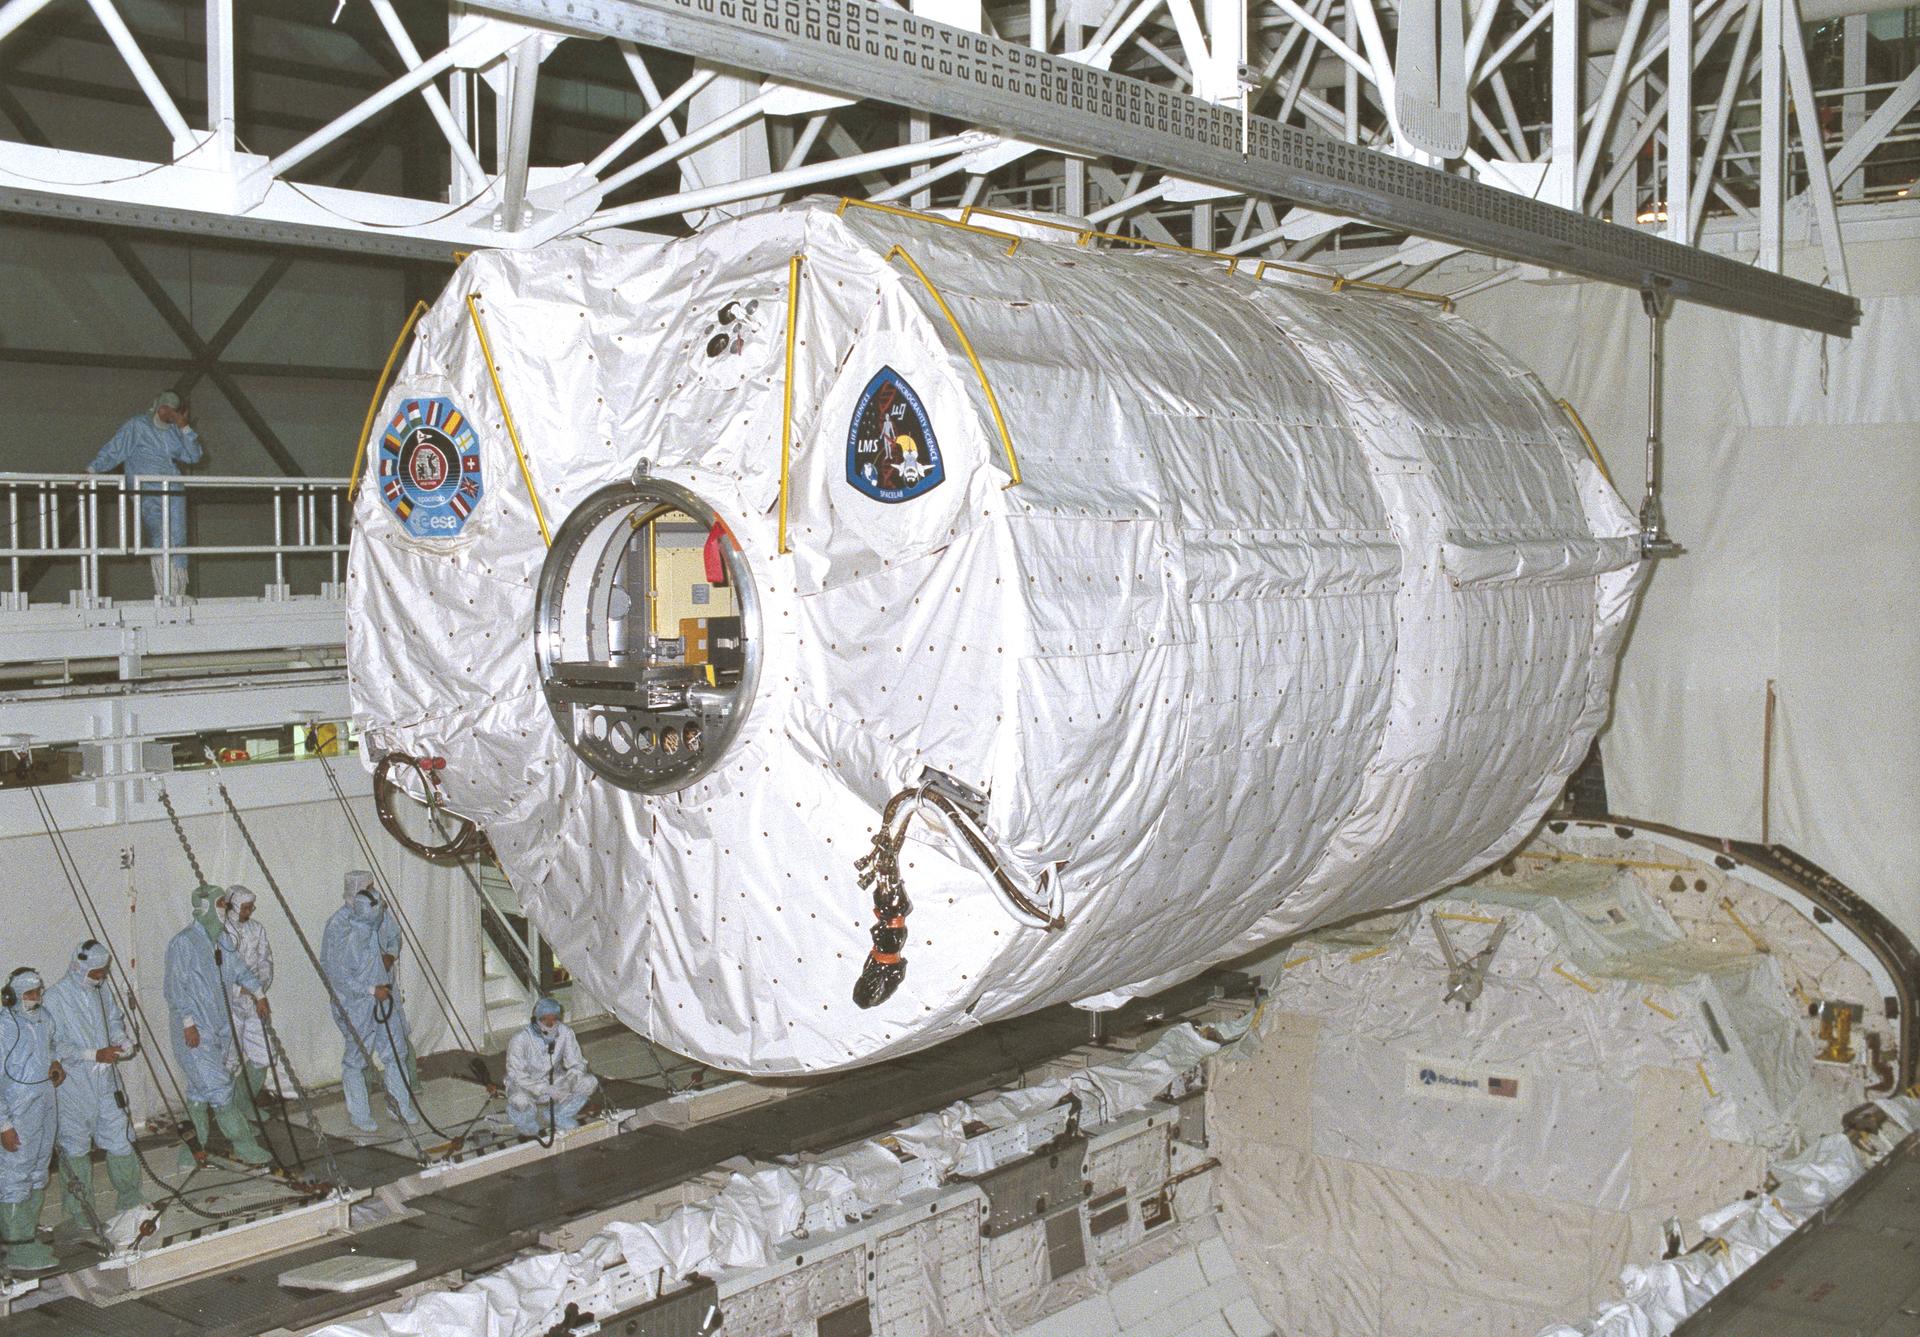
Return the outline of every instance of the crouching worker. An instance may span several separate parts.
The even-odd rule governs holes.
[[[52,1053],[52,1029],[42,1007],[44,980],[32,967],[21,967],[12,972],[0,997],[0,1129],[0,1231],[7,1267],[18,1272],[46,1271],[58,1265],[52,1250],[35,1238],[44,1200],[56,1124],[56,1088],[64,1079],[64,1072]]]
[[[75,1194],[91,1194],[94,1146],[105,1151],[108,1177],[116,1193],[116,1211],[124,1212],[144,1205],[142,1170],[132,1146],[133,1128],[114,1066],[134,1053],[119,998],[106,986],[110,955],[106,945],[91,939],[79,945],[66,975],[48,990],[44,1006],[53,1027],[55,1054],[69,1075],[57,1093],[58,1145],[63,1164],[62,1183],[66,1190],[65,1216],[68,1220],[86,1225],[90,1211]]]
[[[562,1005],[551,997],[542,997],[535,1003],[529,1025],[514,1034],[507,1048],[506,1074],[509,1117],[520,1134],[534,1137],[578,1128],[578,1116],[597,1088],[597,1080],[589,1071],[574,1030],[562,1022]]]

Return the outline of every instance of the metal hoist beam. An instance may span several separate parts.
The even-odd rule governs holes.
[[[1243,123],[1240,113],[1165,88],[861,0],[478,0],[476,7],[580,34],[612,37],[761,72],[788,81],[947,117],[1075,153],[1118,158],[1249,194],[1270,196],[1551,269],[1642,289],[1663,288],[1679,299],[1845,337],[1859,320],[1860,306],[1852,297],[1261,117]]]

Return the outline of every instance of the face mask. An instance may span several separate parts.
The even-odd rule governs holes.
[[[381,914],[381,907],[368,901],[363,897],[357,896],[353,903],[353,914],[355,918],[364,923],[372,923],[377,921]]]
[[[22,997],[21,1003],[23,1010],[30,1014],[39,1010],[41,1006],[41,1000],[38,996]]]
[[[90,974],[82,976],[89,988],[97,990],[103,988],[105,981],[104,976],[100,978],[95,978]]]

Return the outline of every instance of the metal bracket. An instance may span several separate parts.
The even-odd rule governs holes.
[[[1646,442],[1646,488],[1639,516],[1641,554],[1646,560],[1675,556],[1683,551],[1682,546],[1665,533],[1660,494],[1663,447],[1661,438],[1664,394],[1664,326],[1674,304],[1674,294],[1669,284],[1653,283],[1642,288],[1641,295],[1649,326],[1649,385],[1648,430]]]
[[[1066,1207],[1076,1207],[1089,1195],[1085,1177],[1086,1141],[1084,1137],[1061,1139],[1047,1149],[968,1178],[982,1189],[988,1200],[988,1212],[981,1231],[985,1238],[995,1238]]]

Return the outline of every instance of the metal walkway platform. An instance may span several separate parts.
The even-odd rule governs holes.
[[[842,1145],[988,1088],[1015,1082],[1023,1072],[1088,1043],[1088,1015],[1064,1006],[989,1027],[929,1051],[839,1075],[777,1100],[687,1128],[651,1124],[596,1144],[407,1201],[413,1216],[101,1307],[65,1299],[0,1320],[0,1337],[169,1337],[172,1333],[228,1337],[282,1330],[299,1331],[357,1311],[399,1291],[400,1285],[351,1295],[289,1293],[276,1282],[281,1272],[346,1252],[415,1259],[419,1265],[404,1285],[444,1276],[457,1283],[539,1245],[541,1234],[596,1210],[618,1205],[693,1177],[732,1156],[763,1160]],[[1224,993],[1243,993],[1249,985],[1243,975],[1214,972],[1106,1016],[1106,1034],[1120,1037],[1162,1025]]]
[[[1858,1182],[1737,1279],[1676,1331],[1680,1337],[1920,1337],[1920,1134],[1913,1134]]]

